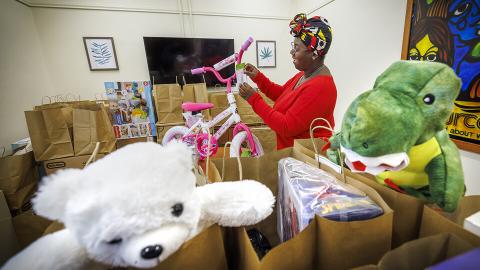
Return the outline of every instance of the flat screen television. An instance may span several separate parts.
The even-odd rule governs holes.
[[[144,37],[144,42],[150,78],[153,84],[175,83],[177,79],[180,84],[184,84],[183,77],[184,75],[186,83],[198,83],[203,82],[202,75],[192,75],[190,72],[191,69],[204,66],[213,66],[213,65],[234,53],[234,39],[185,38],[159,37]],[[204,75],[207,86],[213,87],[217,84],[221,84],[211,72]],[[234,73],[234,64],[220,71],[224,78]]]

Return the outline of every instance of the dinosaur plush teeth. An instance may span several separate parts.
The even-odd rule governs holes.
[[[350,169],[355,172],[365,172],[377,175],[383,172],[388,170],[393,171],[398,171],[408,166],[409,160],[407,153],[401,153],[389,154],[376,157],[366,157],[362,156],[350,149],[341,146],[341,150],[345,155],[345,162]]]

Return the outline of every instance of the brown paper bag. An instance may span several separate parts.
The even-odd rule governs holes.
[[[253,109],[249,103],[236,93],[235,96],[238,112],[241,118],[242,122],[246,123],[247,124],[264,124],[263,119],[254,112]],[[258,92],[266,102],[268,104],[273,107],[273,101],[272,101],[266,97],[263,93],[259,92]]]
[[[45,230],[45,229],[53,222],[40,216],[34,214],[32,210],[26,212],[16,216],[13,219],[13,223],[15,230],[15,232],[21,248],[24,248],[42,236]]]
[[[250,126],[250,128],[252,132],[259,140],[265,153],[275,151],[276,149],[277,142],[276,138],[276,134],[272,129],[267,126]]]
[[[422,217],[423,207],[424,203],[415,197],[400,193],[378,183],[373,176],[366,174],[353,173],[349,170],[345,169],[346,174],[366,184],[376,190],[385,201],[394,211],[392,239],[392,248],[397,247],[404,243],[412,240],[418,238]],[[311,158],[315,158],[315,151],[312,143],[310,139],[299,139],[294,141],[294,148]],[[320,151],[325,144],[324,140],[318,139],[314,140],[317,149],[324,158],[326,153]]]
[[[386,251],[390,250],[393,213],[387,205],[373,189],[349,176],[345,176],[347,183],[353,185],[366,193],[380,206],[385,210],[383,215],[370,220],[350,222],[337,222],[318,217],[301,233],[289,241],[279,244],[276,225],[277,215],[276,210],[265,220],[254,226],[264,234],[272,245],[276,247],[269,251],[261,261],[257,258],[243,228],[233,228],[228,233],[229,246],[227,253],[232,262],[228,265],[233,269],[346,269],[370,263],[376,263]],[[307,163],[315,165],[315,160],[292,148],[288,148],[268,153],[259,158],[241,158],[242,173],[243,179],[253,179],[261,182],[271,189],[274,195],[278,194],[278,160],[290,156]],[[224,168],[225,180],[239,180],[239,172],[236,158],[226,158]],[[222,168],[223,159],[212,159],[217,168]],[[338,177],[342,177],[323,166],[321,168],[326,170]]]
[[[182,89],[183,91],[183,102],[208,103],[209,101],[208,93],[206,83],[196,83],[194,84],[185,84]],[[209,110],[205,110],[201,112],[205,119],[210,119],[210,112]]]
[[[28,208],[30,199],[36,190],[38,180],[38,176],[32,151],[25,154],[8,156],[0,158],[0,190],[3,190],[5,196],[10,210],[17,213],[24,206]]]
[[[71,136],[68,125],[61,108],[55,108],[51,109],[44,109],[40,110],[26,111],[25,115],[28,129],[32,144],[35,160],[40,161],[51,159],[66,157],[74,155],[73,145]]]
[[[215,106],[214,107],[210,109],[210,114],[212,119],[223,111],[228,108],[229,104],[228,103],[227,96],[225,91],[217,91],[215,92],[209,92],[208,98],[210,103],[211,103]],[[222,125],[226,120],[227,118],[226,118],[215,125],[218,127]]]
[[[452,234],[444,233],[415,240],[408,242],[393,250],[386,253],[377,265],[371,265],[355,268],[355,270],[365,270],[369,269],[388,270],[404,270],[425,269],[438,263],[473,249],[472,245],[464,240]]]
[[[477,247],[480,247],[480,237],[463,228],[463,221],[469,216],[479,211],[480,211],[480,195],[476,195],[474,196],[468,196],[461,198],[459,205],[455,212],[450,214],[438,211],[425,206],[424,208],[422,222],[420,232],[420,237],[423,237],[437,234],[447,232],[451,233],[467,241],[471,244]]]
[[[148,269],[161,270],[173,270],[171,269],[179,270],[202,269],[223,270],[227,270],[227,259],[225,253],[223,242],[223,229],[217,225],[213,225],[202,232],[190,240],[184,243],[181,248],[156,267]],[[132,270],[135,268],[127,268]]]
[[[0,265],[3,265],[3,263],[15,254],[19,249],[18,242],[15,233],[12,222],[12,218],[2,191],[0,189],[0,238],[2,242],[0,246]]]
[[[75,108],[86,109],[99,106],[93,101],[73,101],[69,102],[60,102],[35,106],[34,110],[25,112],[26,119],[29,132],[36,161],[40,161],[59,158],[72,156],[74,155],[73,142],[73,111]]]
[[[100,142],[100,146],[98,152],[104,154],[112,152],[115,148],[116,139],[113,130],[112,126],[108,117],[108,113],[103,105],[98,104],[94,107],[89,109],[73,109],[73,128],[74,150],[76,156],[92,154],[95,148],[97,142]]]
[[[172,123],[183,122],[182,109],[181,110],[182,99],[182,95],[181,88],[179,84],[158,84],[153,87],[154,91],[154,95],[155,105],[157,113],[158,123]]]

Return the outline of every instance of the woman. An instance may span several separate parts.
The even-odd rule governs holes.
[[[309,138],[309,127],[313,119],[321,117],[329,121],[330,125],[334,128],[334,120],[333,113],[336,102],[337,93],[335,84],[329,70],[324,63],[325,56],[330,46],[332,39],[331,29],[326,19],[317,16],[307,19],[305,14],[299,14],[290,22],[291,34],[295,37],[292,46],[291,54],[295,68],[300,71],[282,86],[272,82],[253,65],[247,64],[244,71],[257,85],[259,89],[275,102],[272,109],[263,99],[249,84],[245,83],[240,86],[239,93],[251,105],[253,109],[277,135],[277,149],[280,149],[293,146],[294,139]],[[330,131],[323,129],[317,129],[314,136],[327,138],[332,135]],[[323,121],[318,123],[325,125]]]

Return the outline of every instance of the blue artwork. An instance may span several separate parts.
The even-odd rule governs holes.
[[[109,63],[112,57],[112,54],[108,47],[107,43],[102,43],[92,42],[91,53],[92,57],[93,57],[95,62],[102,65]]]
[[[87,53],[88,63],[91,71],[98,70],[117,70],[119,69],[114,45],[113,38],[109,37],[83,37],[85,48]]]
[[[462,80],[462,93],[470,89],[470,98],[475,99],[480,98],[480,87],[479,83],[480,77],[480,7],[480,1],[475,1],[455,0],[450,3],[448,11],[448,24],[453,40],[454,48],[453,65],[452,67]]]
[[[441,62],[449,65],[462,80],[461,90],[454,104],[453,110],[446,124],[446,128],[451,138],[470,143],[475,146],[476,151],[480,153],[480,0],[415,0],[413,7],[408,50],[408,59],[412,60]]]

